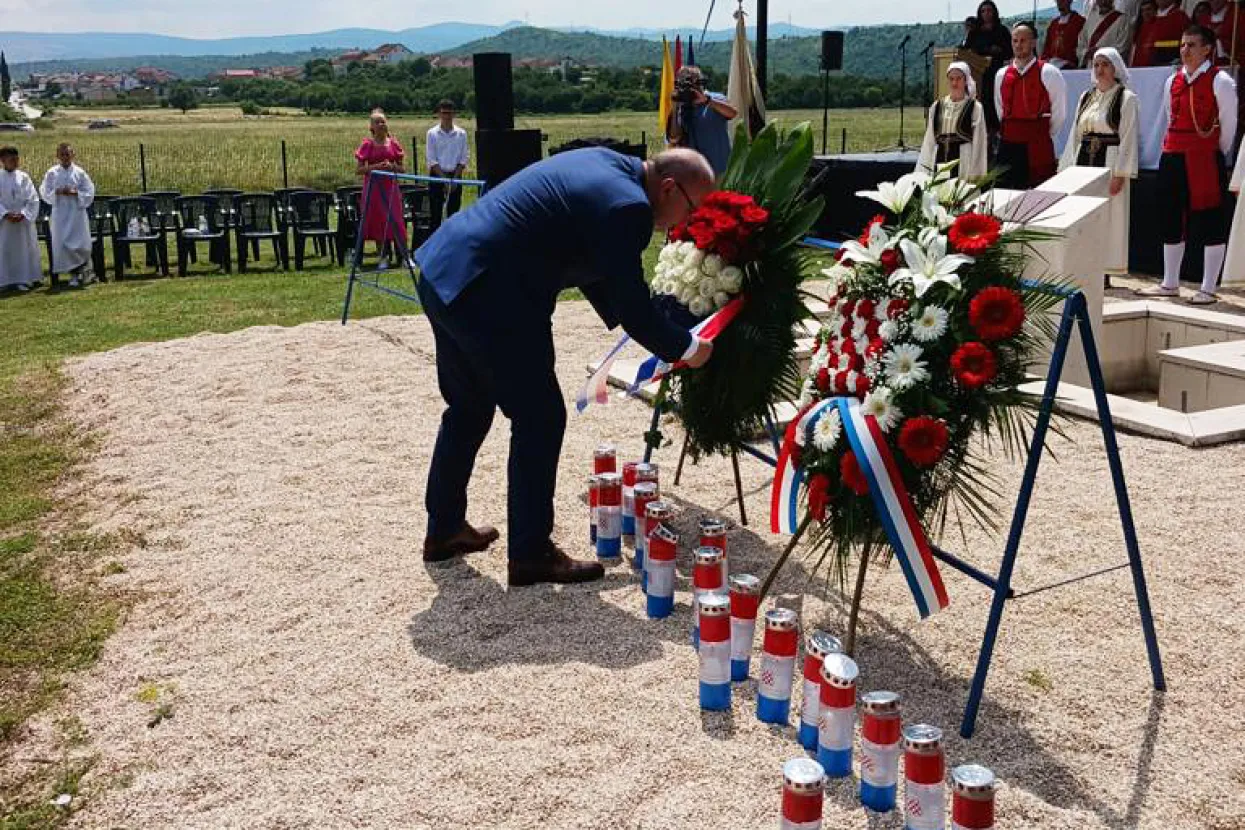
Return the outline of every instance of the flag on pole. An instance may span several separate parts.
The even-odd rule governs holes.
[[[674,54],[674,63],[673,67],[676,75],[683,66],[683,54],[681,36],[676,35]]]
[[[740,119],[746,118],[750,135],[755,136],[766,124],[765,105],[759,88],[747,35],[744,14],[740,9],[735,13],[736,29],[733,45],[730,67],[727,98],[739,114]]]
[[[694,66],[696,65],[694,57],[693,42],[692,36],[689,36],[687,43],[687,48],[686,65],[690,66]]]
[[[668,140],[669,119],[673,103],[672,98],[674,90],[674,73],[671,54],[667,39],[663,35],[662,46],[662,72],[659,90],[659,133]]]

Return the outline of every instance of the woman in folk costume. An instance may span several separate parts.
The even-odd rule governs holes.
[[[1107,47],[1098,50],[1092,61],[1094,84],[1080,96],[1069,138],[1060,161],[1060,170],[1073,166],[1109,168],[1112,173],[1109,204],[1111,235],[1107,249],[1107,275],[1128,273],[1128,260],[1130,213],[1130,180],[1137,177],[1139,156],[1138,123],[1138,98],[1128,87],[1130,76],[1122,57],[1115,48]]]
[[[47,171],[40,187],[42,200],[52,205],[50,228],[52,247],[51,274],[72,274],[69,287],[76,288],[83,284],[81,277],[83,269],[90,263],[93,244],[87,211],[93,202],[95,189],[92,181],[85,171],[74,163],[74,151],[69,143],[61,143],[57,149],[58,164]]]
[[[957,61],[950,64],[947,70],[950,93],[931,106],[927,120],[927,127],[916,170],[931,173],[940,165],[957,160],[956,176],[966,180],[978,180],[987,174],[988,137],[983,106],[976,98],[976,89],[968,63]]]
[[[1226,253],[1228,218],[1226,212],[1226,162],[1236,134],[1238,106],[1236,87],[1229,75],[1212,65],[1216,40],[1213,31],[1194,25],[1182,35],[1181,68],[1167,80],[1164,92],[1161,123],[1165,132],[1158,174],[1158,194],[1161,201],[1160,230],[1163,246],[1164,269],[1162,285],[1137,290],[1138,295],[1154,297],[1178,297],[1179,282],[1187,239],[1191,236],[1204,243],[1202,288],[1188,302],[1203,306],[1217,301],[1215,290]]]
[[[11,288],[24,292],[41,283],[41,264],[35,225],[39,212],[40,200],[34,185],[29,176],[19,168],[20,156],[16,147],[1,147],[0,152],[0,240],[0,290]]]

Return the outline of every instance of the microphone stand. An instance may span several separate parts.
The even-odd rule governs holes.
[[[899,96],[900,119],[898,145],[888,149],[905,152],[909,150],[905,140],[905,124],[907,67],[907,47],[912,35],[905,35],[898,46],[901,60],[901,74]]]
[[[923,105],[927,109],[932,102],[931,96],[930,75],[930,65],[932,61],[932,51],[935,46],[935,41],[930,41],[921,53],[923,60],[925,72]]]

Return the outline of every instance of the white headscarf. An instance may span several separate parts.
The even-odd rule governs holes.
[[[970,67],[966,62],[960,61],[954,61],[947,67],[947,76],[953,71],[958,71],[962,72],[966,79],[967,89],[967,98],[971,100],[976,98],[976,85]]]
[[[1130,74],[1123,59],[1117,49],[1113,47],[1102,47],[1097,50],[1094,55],[1095,60],[1100,57],[1105,58],[1111,62],[1115,69],[1115,75],[1117,82],[1123,86],[1128,87],[1130,82]]]

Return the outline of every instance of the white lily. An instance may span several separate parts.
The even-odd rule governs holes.
[[[941,204],[935,192],[929,191],[922,194],[922,213],[924,220],[942,231],[948,230],[954,221],[946,207]]]
[[[892,238],[881,224],[874,224],[870,229],[867,246],[862,244],[857,240],[849,240],[842,243],[841,248],[843,252],[840,258],[840,263],[871,264],[875,265],[880,264],[880,258],[882,254],[892,243]]]
[[[905,281],[911,282],[916,297],[921,298],[932,287],[940,283],[945,283],[955,290],[960,290],[960,279],[957,273],[958,269],[975,261],[972,257],[958,254],[946,255],[948,243],[947,237],[940,234],[933,228],[927,228],[916,242],[906,239],[899,243],[904,256],[905,266],[896,270],[890,277],[890,285],[894,286]]]
[[[882,205],[896,215],[901,214],[908,204],[917,188],[917,182],[911,179],[914,174],[909,174],[894,182],[883,182],[878,185],[878,191],[858,191],[855,195],[861,198],[869,199]]]
[[[933,190],[940,204],[949,208],[956,208],[965,204],[978,193],[979,189],[976,185],[958,178],[953,177],[936,185]]]

